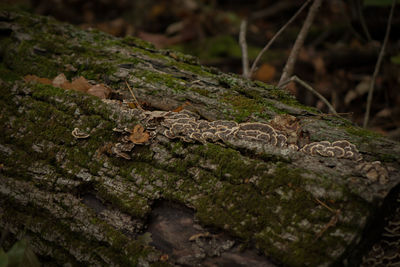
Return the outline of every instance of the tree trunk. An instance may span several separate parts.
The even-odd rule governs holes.
[[[84,31],[48,18],[19,12],[2,10],[0,14],[1,95],[0,174],[0,228],[7,234],[2,245],[6,250],[24,236],[43,264],[102,265],[225,265],[241,264],[259,266],[282,264],[290,266],[309,265],[357,264],[370,245],[379,237],[384,215],[394,211],[400,177],[400,145],[375,134],[352,125],[345,119],[324,115],[312,108],[303,106],[287,93],[277,88],[199,65],[195,58],[172,51],[154,49],[149,43],[130,37],[119,39],[94,30]],[[29,73],[44,78],[52,78],[62,73],[71,78],[80,76],[97,83],[104,83],[114,90],[110,99],[104,100],[83,93],[42,84],[24,82],[23,77]],[[130,85],[144,110],[117,100],[133,101],[125,82]]]

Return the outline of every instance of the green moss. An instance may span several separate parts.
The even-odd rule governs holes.
[[[278,88],[274,88],[269,90],[269,93],[279,101],[281,101],[287,104],[294,104],[298,103],[295,98],[294,96],[283,90]]]
[[[151,43],[138,38],[133,36],[127,36],[123,38],[122,37],[121,42],[124,44],[126,44],[130,46],[136,46],[140,48],[149,49],[155,49],[155,46]]]
[[[213,77],[213,74],[212,74],[204,67],[200,65],[197,65],[192,63],[188,63],[184,61],[184,63],[182,63],[178,61],[172,60],[174,61],[170,61],[165,65],[169,66],[193,73],[198,75],[202,77]]]
[[[233,109],[237,112],[234,114],[236,122],[242,122],[246,120],[249,116],[255,113],[257,114],[261,114],[264,108],[264,106],[260,103],[253,99],[248,98],[241,95],[235,95],[227,94],[223,97],[222,101],[228,104],[232,105]]]
[[[268,90],[275,89],[275,86],[274,85],[270,85],[260,81],[256,80],[253,82],[258,86],[264,89]]]
[[[195,87],[191,87],[190,90],[195,92],[203,96],[209,97],[210,92],[207,89]]]
[[[121,211],[131,215],[136,218],[144,218],[148,213],[150,209],[147,203],[147,199],[138,195],[132,196],[118,194],[118,192],[110,192],[108,188],[103,186],[99,184],[95,188],[100,197],[106,201],[111,203],[117,207]]]
[[[186,90],[186,85],[185,87],[186,82],[169,74],[161,74],[157,72],[147,71],[148,70],[144,70],[136,72],[136,76],[139,77],[146,82],[153,83],[151,84],[157,85],[161,85],[166,86],[176,91],[182,91]]]
[[[167,55],[176,60],[179,62],[187,63],[189,63],[184,65],[188,66],[186,65],[192,65],[192,67],[199,65],[199,60],[197,57],[187,54],[185,54],[175,50],[162,50],[162,53]],[[199,68],[201,67],[199,66],[198,66]]]
[[[212,162],[217,167],[214,173],[218,179],[222,180],[226,180],[233,184],[242,184],[246,179],[250,179],[255,173],[262,171],[265,167],[261,166],[255,166],[255,163],[250,162],[243,162],[243,158],[240,153],[236,150],[229,148],[221,148],[220,146],[213,144],[209,143],[204,146],[199,147],[198,150],[201,156],[207,160],[212,160]]]
[[[219,84],[228,88],[234,88],[238,86],[238,80],[235,78],[226,74],[221,74],[217,76],[218,82],[221,83]]]
[[[345,127],[345,129],[349,134],[364,138],[369,139],[374,139],[380,137],[382,137],[382,135],[376,132],[375,132],[365,129],[359,127],[353,126],[350,125],[350,126]]]
[[[398,161],[398,160],[400,157],[400,155],[390,154],[379,154],[379,160],[382,162],[394,162]]]
[[[77,264],[76,259],[71,253],[70,248],[74,248],[75,252],[82,250],[85,254],[89,253],[91,259],[95,259],[96,261],[103,262],[102,256],[106,256],[116,263],[126,266],[135,266],[139,257],[144,257],[152,250],[144,247],[135,240],[130,240],[126,237],[102,221],[96,218],[94,214],[90,212],[86,215],[90,219],[92,224],[100,230],[101,234],[105,235],[105,239],[112,244],[112,248],[108,247],[105,249],[104,242],[87,238],[85,234],[71,230],[70,222],[66,219],[62,222],[54,220],[49,220],[49,218],[53,218],[53,214],[42,208],[33,206],[24,206],[22,211],[21,206],[7,198],[7,205],[4,210],[6,215],[13,224],[15,226],[19,225],[19,229],[23,229],[30,235],[36,238],[46,245],[52,248],[51,252],[57,254],[54,260],[59,260],[64,259]],[[56,242],[60,237],[64,240],[56,246],[52,242]],[[65,247],[59,246],[61,244],[69,244]],[[87,262],[82,258],[80,264]],[[55,241],[47,241],[54,239],[54,235],[57,237]],[[121,255],[129,255],[129,257],[121,257]],[[33,232],[29,231],[34,228]]]
[[[5,67],[4,62],[0,63],[0,79],[4,81],[14,81],[20,79],[20,76],[16,73]]]

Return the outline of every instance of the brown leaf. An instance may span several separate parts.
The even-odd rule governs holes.
[[[26,75],[24,78],[25,82],[36,82],[44,84],[51,85],[52,83],[50,79],[44,78],[39,77],[35,75]]]
[[[257,71],[254,76],[255,79],[265,82],[271,82],[274,77],[276,73],[276,71],[275,67],[269,64],[262,64],[260,68]]]
[[[175,112],[179,112],[183,110],[184,108],[185,107],[191,104],[189,103],[191,102],[186,101],[186,102],[177,108],[172,111]]]
[[[84,77],[81,76],[73,80],[70,84],[73,90],[84,92],[87,92],[92,85],[90,84],[89,83]]]
[[[57,75],[52,81],[52,85],[56,87],[62,88],[62,86],[63,84],[68,82],[67,78],[66,77],[62,72],[61,74]]]
[[[163,262],[166,262],[169,258],[168,254],[164,254],[160,256],[160,260]]]
[[[62,89],[69,90],[74,90],[73,86],[72,85],[69,81],[67,81],[63,83],[58,87],[61,87]]]
[[[290,130],[291,131],[297,131],[300,129],[300,125],[298,119],[295,117],[291,115],[287,114],[280,114],[282,115],[277,115],[270,121],[270,125],[276,129],[280,131],[282,131],[286,132]]]
[[[150,136],[148,132],[145,131],[143,127],[139,124],[138,124],[136,125],[135,125],[130,136],[129,135],[129,140],[133,142],[135,144],[140,144],[144,143],[148,141]]]
[[[87,93],[98,97],[102,99],[106,99],[110,94],[111,93],[111,89],[106,86],[107,85],[101,84],[97,84],[93,86],[92,86],[88,89]]]

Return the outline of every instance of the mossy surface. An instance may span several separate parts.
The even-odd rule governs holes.
[[[302,247],[314,239],[318,233],[311,225],[321,229],[333,216],[329,210],[321,207],[307,188],[317,181],[313,179],[305,179],[306,170],[292,169],[290,163],[281,161],[265,161],[245,156],[236,150],[215,144],[199,145],[179,142],[160,147],[164,156],[163,160],[157,160],[159,149],[154,151],[147,146],[138,147],[134,151],[132,162],[122,159],[97,156],[96,152],[108,142],[117,142],[111,130],[116,125],[110,119],[113,113],[107,106],[93,97],[78,92],[66,91],[48,85],[29,85],[31,92],[23,98],[16,98],[7,88],[3,89],[2,114],[7,117],[12,117],[11,113],[15,106],[21,107],[18,116],[11,121],[3,117],[3,123],[11,129],[24,129],[21,133],[23,138],[10,137],[10,129],[2,134],[2,143],[16,146],[18,152],[6,158],[0,157],[6,168],[7,175],[17,175],[24,181],[30,184],[32,177],[25,174],[33,165],[46,166],[50,161],[52,170],[47,177],[41,176],[41,181],[31,185],[45,190],[51,190],[51,184],[57,183],[57,177],[65,176],[77,182],[120,211],[138,219],[145,219],[151,209],[149,203],[155,199],[162,198],[177,202],[188,204],[196,209],[196,215],[203,224],[226,231],[250,247],[252,243],[266,254],[291,265],[299,261],[315,264],[333,260],[328,254],[319,254],[324,250],[337,245],[337,239],[330,238],[330,234],[339,229],[345,234],[358,225],[353,223],[344,223],[342,228],[330,228],[322,237],[323,241],[312,247]],[[84,140],[77,140],[72,137],[71,130],[76,126],[90,132],[92,137]],[[346,198],[339,197],[335,199],[320,199],[325,202],[334,201],[334,208],[346,208],[350,204]],[[82,180],[82,169],[90,177],[98,177],[85,186]],[[113,237],[110,244],[118,251],[118,245],[128,241],[116,241],[126,237]],[[31,144],[38,144],[45,139],[49,145],[42,145],[42,151],[35,151]],[[143,257],[143,247],[137,245],[134,253],[135,257]],[[99,224],[105,226],[103,221],[93,214],[92,226]],[[326,178],[321,178],[332,191],[335,186]],[[54,229],[57,233],[70,236],[71,232],[64,232],[60,229]],[[368,212],[363,205],[353,209],[368,213]],[[104,162],[117,168],[104,170]],[[69,189],[60,187],[59,191],[67,193]],[[14,102],[5,103],[6,98],[12,98]],[[76,110],[80,110],[80,116],[74,116]],[[301,231],[301,237],[297,236],[296,231]],[[309,222],[302,226],[302,221]],[[337,186],[339,192],[344,191]]]
[[[164,199],[192,207],[200,223],[220,232],[227,232],[241,244],[257,249],[264,255],[286,265],[320,265],[341,264],[341,257],[349,247],[356,245],[359,234],[373,211],[374,204],[360,197],[355,190],[350,190],[352,172],[347,169],[348,162],[339,163],[340,168],[321,158],[312,159],[275,148],[259,152],[218,144],[189,143],[177,140],[153,139],[148,144],[135,146],[129,154],[131,161],[118,157],[109,148],[122,140],[120,135],[112,130],[115,126],[132,128],[138,122],[138,118],[92,96],[47,85],[23,83],[22,78],[26,73],[49,78],[63,72],[70,78],[81,75],[93,80],[119,86],[128,80],[134,85],[139,97],[152,96],[149,101],[174,99],[178,102],[190,99],[194,106],[216,111],[214,115],[241,122],[251,119],[269,120],[273,114],[288,113],[284,105],[313,112],[297,103],[293,97],[279,89],[200,66],[193,58],[167,51],[155,51],[151,45],[133,38],[117,39],[97,31],[86,32],[50,19],[22,14],[15,14],[14,23],[20,25],[21,32],[12,31],[0,41],[3,60],[0,66],[0,123],[4,129],[0,133],[1,186],[7,190],[1,192],[0,207],[11,207],[1,210],[11,214],[15,205],[17,224],[11,235],[17,236],[26,228],[37,241],[38,246],[58,247],[50,257],[59,261],[66,260],[74,264],[106,264],[135,265],[140,259],[154,265],[165,265],[156,257],[162,253],[140,242],[137,237],[143,232],[154,201]],[[91,135],[85,139],[75,139],[71,133],[75,127]],[[330,225],[335,210],[340,210],[341,216],[336,225]],[[354,139],[362,132],[355,128],[346,133]],[[17,187],[19,194],[11,197],[4,193]],[[36,35],[44,24],[51,25],[40,35]],[[93,195],[97,202],[91,204],[86,195]],[[35,218],[35,224],[26,223],[28,217]],[[322,121],[321,125],[330,130],[328,122]],[[322,133],[317,137],[323,140],[327,134]],[[48,239],[42,235],[42,231],[49,234]],[[66,238],[64,243],[57,243],[61,238]],[[346,131],[339,128],[338,136]],[[366,141],[376,138],[368,135]],[[80,248],[79,256],[74,248]],[[150,259],[151,252],[157,256]]]

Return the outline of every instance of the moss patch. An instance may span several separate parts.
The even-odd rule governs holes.
[[[256,100],[240,95],[238,95],[226,94],[222,99],[222,101],[226,103],[231,105],[236,112],[234,115],[234,119],[238,122],[242,122],[246,120],[250,115],[254,115],[264,117],[263,112],[267,106],[262,103]],[[269,116],[264,118],[269,119]],[[270,108],[272,107],[267,107]]]

